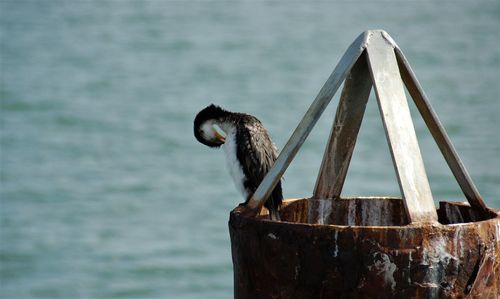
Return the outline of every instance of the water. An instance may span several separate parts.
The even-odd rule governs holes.
[[[152,1],[1,1],[1,227],[0,234],[1,298],[232,298],[232,267],[227,225],[228,212],[241,200],[226,171],[222,151],[211,150],[197,143],[192,135],[192,120],[197,111],[213,101],[228,109],[254,114],[264,122],[278,146],[282,147],[348,45],[363,29],[382,28],[389,32],[405,52],[477,186],[490,206],[500,208],[499,84],[500,54],[499,46],[500,7],[497,1],[404,2],[321,2],[313,4],[264,2]],[[375,100],[370,100],[343,194],[350,195],[398,195],[398,188]],[[284,190],[286,197],[310,196],[336,106],[335,98],[285,175]],[[435,200],[463,200],[462,194],[417,113],[413,116]]]

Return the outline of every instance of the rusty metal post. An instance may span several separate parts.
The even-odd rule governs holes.
[[[235,299],[272,298],[290,299],[347,298],[422,298],[457,298],[498,299],[500,291],[500,217],[485,221],[442,225],[405,225],[405,215],[401,200],[396,204],[389,203],[395,199],[378,198],[336,199],[303,199],[296,201],[287,201],[281,215],[282,222],[274,222],[261,218],[248,217],[232,212],[229,223],[232,248],[234,275],[234,295]],[[455,214],[450,218],[440,218],[442,222],[472,214],[471,207],[466,207],[463,215]],[[390,213],[383,213],[383,209],[393,212],[393,218],[384,218]],[[329,206],[332,212],[322,210]],[[377,222],[379,216],[385,222]],[[310,224],[320,222],[328,225]],[[338,219],[340,214],[347,219]],[[308,213],[314,217],[308,219]]]
[[[484,203],[428,101],[401,50],[385,31],[369,30],[360,35],[348,49],[297,127],[275,163],[247,205],[236,208],[231,213],[229,223],[234,270],[235,298],[442,298],[477,298],[498,299],[500,294],[500,215]],[[372,85],[374,88],[401,192],[401,198],[377,197],[344,198],[340,195]],[[312,198],[285,201],[280,211],[281,221],[270,221],[261,209],[269,194],[281,177],[344,79],[345,83]],[[404,91],[405,84],[470,204],[441,202],[439,209],[435,208]]]

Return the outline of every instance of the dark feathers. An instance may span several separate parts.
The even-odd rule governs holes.
[[[239,118],[236,124],[236,129],[237,157],[241,164],[245,175],[247,179],[244,183],[249,195],[253,194],[261,182],[276,160],[278,155],[277,151],[266,130],[258,119],[248,114],[238,114]],[[271,213],[277,212],[283,198],[280,181],[273,191],[269,199],[266,201],[265,206],[269,209]]]
[[[250,197],[256,190],[276,160],[278,155],[277,151],[269,136],[267,131],[258,119],[248,114],[230,112],[225,110],[218,106],[212,104],[199,112],[196,116],[194,122],[194,135],[199,142],[210,147],[218,147],[223,143],[213,138],[207,138],[204,125],[207,121],[211,121],[208,124],[218,125],[220,128],[224,128],[226,134],[232,133],[227,138],[235,138],[236,148],[236,157],[242,169],[244,176],[242,183],[247,195],[245,203],[247,203]],[[279,182],[266,202],[265,207],[269,210],[271,219],[275,220],[279,220],[278,210],[283,200],[281,182]]]

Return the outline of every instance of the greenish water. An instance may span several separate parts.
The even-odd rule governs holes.
[[[255,114],[266,124],[278,147],[282,147],[348,45],[361,31],[377,27],[387,30],[403,49],[482,195],[489,205],[500,209],[500,143],[499,139],[500,7],[497,1],[412,1],[320,2],[309,4],[299,2],[161,1],[0,1],[1,18],[1,155],[0,298],[232,298],[232,267],[227,225],[228,213],[241,200],[226,171],[222,152],[203,147],[192,137],[192,120],[197,111],[213,101],[231,110]],[[399,195],[398,187],[376,105],[372,97],[366,114],[343,194],[350,195]],[[285,175],[284,192],[287,197],[310,196],[337,102],[335,98]],[[435,200],[463,200],[462,194],[417,113],[414,120]]]

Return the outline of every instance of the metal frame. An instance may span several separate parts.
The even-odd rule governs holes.
[[[376,95],[407,215],[411,223],[437,222],[437,215],[404,91],[403,81],[406,86],[424,120],[471,206],[489,215],[495,213],[486,206],[428,101],[422,89],[401,50],[384,30],[370,30],[362,33],[349,47],[311,105],[281,152],[277,160],[246,205],[240,209],[241,213],[252,216],[257,215],[268,197],[293,159],[321,115],[344,80],[344,86],[313,194],[314,198],[339,198],[345,179],[371,88],[373,84]]]

